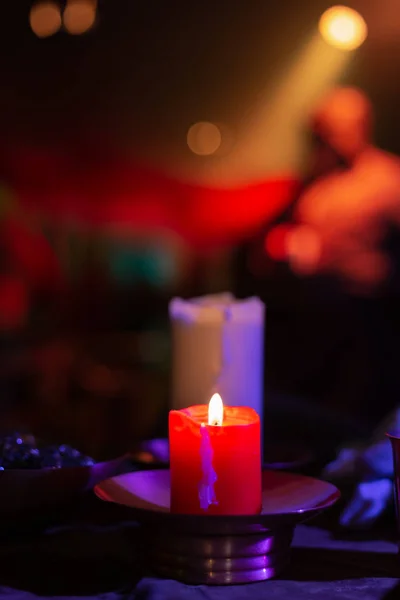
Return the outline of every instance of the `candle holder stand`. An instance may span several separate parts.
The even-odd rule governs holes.
[[[291,542],[296,525],[316,515],[333,505],[340,497],[339,491],[332,484],[309,477],[273,471],[263,471],[263,510],[257,515],[221,516],[171,514],[169,509],[170,481],[168,470],[155,470],[126,474],[104,481],[95,488],[96,494],[103,500],[131,507],[133,511],[132,515],[141,525],[141,538],[148,563],[154,573],[162,577],[175,579],[190,584],[224,585],[248,583],[271,579],[280,574],[289,563]]]

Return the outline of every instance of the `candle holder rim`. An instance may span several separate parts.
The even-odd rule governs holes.
[[[223,523],[240,524],[245,520],[248,525],[257,525],[269,523],[279,520],[279,522],[304,521],[310,517],[331,507],[340,499],[341,493],[338,488],[331,483],[307,476],[289,473],[275,472],[270,469],[263,469],[263,475],[271,473],[278,473],[283,479],[292,477],[304,481],[321,481],[331,493],[324,499],[312,506],[301,509],[296,509],[279,512],[269,512],[263,508],[256,514],[223,515],[171,513],[170,507],[166,508],[151,504],[147,506],[134,506],[130,503],[114,501],[104,487],[114,484],[116,479],[120,480],[133,475],[145,477],[147,473],[170,471],[166,469],[149,469],[145,471],[139,471],[114,477],[100,483],[93,489],[100,500],[121,504],[135,511],[139,519],[149,517],[171,522],[178,521],[183,524],[196,522],[225,524]],[[263,478],[263,493],[268,491]],[[132,499],[136,496],[127,492]]]

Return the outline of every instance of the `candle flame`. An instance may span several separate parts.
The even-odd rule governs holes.
[[[217,393],[212,396],[212,397],[209,403],[208,412],[208,425],[215,426],[221,426],[223,421],[223,414],[224,408],[222,399],[220,395]]]

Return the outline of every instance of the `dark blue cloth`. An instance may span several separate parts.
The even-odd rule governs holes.
[[[224,587],[190,586],[146,575],[140,571],[136,543],[137,527],[127,519],[129,512],[118,513],[104,504],[105,514],[94,517],[92,510],[64,516],[64,523],[47,527],[46,531],[31,531],[25,526],[13,534],[0,538],[0,599],[15,600],[35,600],[39,598],[72,598],[108,600],[236,600],[301,600],[305,599],[326,600],[381,600],[400,599],[400,558],[395,544],[389,541],[368,539],[368,534],[364,538],[341,540],[329,531],[316,526],[300,526],[296,532],[293,548],[291,565],[280,579],[251,585]]]

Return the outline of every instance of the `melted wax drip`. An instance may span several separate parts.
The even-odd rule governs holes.
[[[214,485],[217,480],[216,472],[214,471],[212,462],[213,458],[213,451],[209,434],[207,427],[203,423],[200,428],[201,443],[200,446],[200,454],[202,470],[202,479],[199,485],[199,494],[200,506],[202,510],[208,510],[209,506],[218,504],[215,492]]]
[[[232,308],[227,306],[224,310],[224,322],[222,328],[221,350],[221,354],[220,363],[217,369],[217,374],[215,384],[213,389],[218,391],[219,386],[224,375],[226,371],[230,366],[232,362],[232,354],[231,350],[230,341],[227,335],[227,325],[232,319]]]

